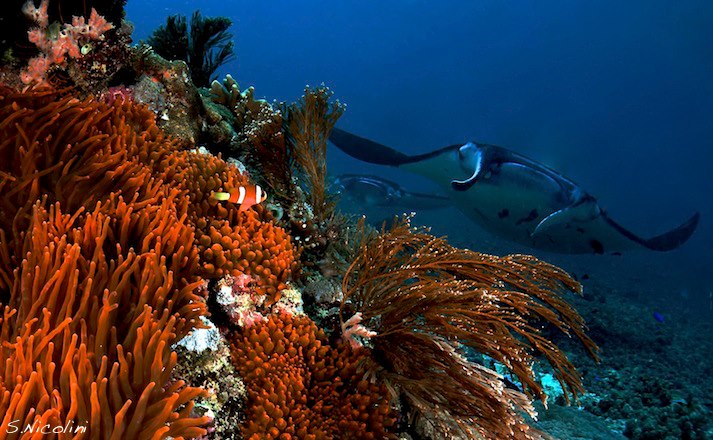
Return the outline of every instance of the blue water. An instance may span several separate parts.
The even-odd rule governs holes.
[[[537,1],[429,1],[367,2],[351,1],[263,2],[226,1],[201,4],[206,16],[223,15],[232,18],[237,57],[218,72],[232,74],[244,88],[253,84],[257,95],[276,100],[296,100],[306,85],[327,84],[348,107],[339,126],[408,153],[424,152],[447,145],[472,140],[506,146],[556,168],[596,196],[611,216],[643,237],[675,227],[697,209],[703,215],[698,231],[682,249],[662,255],[648,253],[626,256],[623,260],[577,258],[566,260],[568,266],[595,264],[616,276],[647,279],[667,273],[655,286],[689,289],[691,301],[706,299],[713,285],[704,275],[713,269],[713,180],[711,176],[713,150],[713,3],[701,1]],[[136,25],[135,40],[147,37],[170,14],[190,14],[196,6],[195,1],[127,1],[127,17]],[[433,226],[463,242],[477,236],[491,250],[502,252],[526,250],[486,237],[465,218],[454,214]],[[364,171],[395,178],[412,189],[426,189],[432,186],[418,178],[355,162],[338,152],[331,153],[331,172]]]

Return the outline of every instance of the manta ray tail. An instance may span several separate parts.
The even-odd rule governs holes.
[[[359,160],[373,164],[395,166],[413,161],[411,157],[395,150],[389,147],[367,139],[355,135],[340,129],[334,128],[331,133],[329,140],[338,148],[350,156]]]
[[[683,244],[691,237],[698,225],[701,214],[697,212],[685,222],[679,226],[671,230],[648,239],[644,239],[635,235],[610,219],[607,218],[608,223],[617,229],[623,234],[627,236],[634,241],[651,250],[664,252],[678,248]]]

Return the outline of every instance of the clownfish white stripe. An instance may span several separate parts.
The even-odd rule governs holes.
[[[263,196],[261,187],[258,185],[256,185],[256,195],[255,197],[256,203],[260,203],[263,200],[262,197]]]
[[[237,203],[240,204],[242,204],[243,203],[245,199],[246,191],[245,187],[241,186],[240,188],[239,186],[239,195]]]

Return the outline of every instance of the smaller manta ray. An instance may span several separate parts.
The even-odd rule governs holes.
[[[561,253],[615,253],[636,248],[658,251],[667,251],[677,248],[687,241],[696,229],[700,213],[695,214],[682,225],[660,235],[647,239],[641,238],[612,220],[598,204],[596,199],[570,180],[542,164],[502,147],[469,142],[464,144],[448,146],[428,153],[410,156],[372,141],[335,128],[329,138],[332,143],[347,154],[365,162],[397,167],[425,177],[444,187],[454,204],[472,220],[494,235],[536,248]]]
[[[339,206],[343,211],[363,215],[368,219],[370,224],[378,228],[385,226],[390,227],[394,219],[405,212],[432,210],[453,206],[453,202],[447,197],[435,194],[430,194],[407,191],[397,183],[381,177],[371,175],[349,174],[341,174],[334,179],[331,189],[340,195]]]
[[[452,201],[447,197],[434,194],[430,194],[407,191],[395,182],[374,175],[342,174],[335,178],[334,187],[347,202],[363,207],[374,207],[394,209],[424,210],[444,208],[453,205]]]

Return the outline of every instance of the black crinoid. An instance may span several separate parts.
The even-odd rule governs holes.
[[[199,11],[195,11],[191,17],[189,34],[185,16],[178,14],[167,17],[166,24],[158,27],[149,38],[148,42],[156,53],[169,60],[184,60],[188,65],[194,85],[201,87],[207,87],[214,76],[216,70],[234,56],[233,34],[228,31],[233,22],[228,17],[203,17]]]

